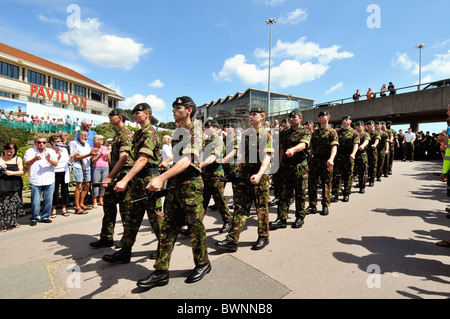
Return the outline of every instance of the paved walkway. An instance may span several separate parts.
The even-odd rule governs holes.
[[[256,252],[250,249],[256,238],[256,216],[252,214],[243,233],[237,253],[224,253],[216,249],[214,243],[226,236],[217,233],[222,224],[219,212],[208,209],[205,219],[212,270],[202,281],[194,284],[183,283],[187,275],[194,266],[188,237],[179,236],[172,258],[169,285],[146,291],[136,287],[136,281],[147,276],[152,269],[153,261],[147,257],[157,246],[156,240],[147,219],[142,226],[134,250],[131,263],[112,265],[101,261],[102,255],[113,252],[114,248],[92,249],[88,243],[96,240],[100,229],[102,210],[97,208],[86,215],[57,216],[51,224],[39,224],[30,228],[27,215],[22,218],[20,228],[0,234],[0,298],[59,299],[97,298],[106,299],[179,299],[184,302],[188,299],[399,299],[407,298],[443,299],[450,297],[450,249],[436,246],[437,240],[450,239],[449,222],[445,209],[450,200],[446,196],[446,185],[438,181],[441,164],[437,162],[395,162],[393,175],[376,184],[362,196],[355,187],[348,203],[333,203],[328,216],[308,215],[302,229],[288,228],[271,232],[269,245],[264,250]],[[276,220],[276,206],[270,209],[270,221]],[[119,220],[115,240],[120,240],[122,228]],[[293,210],[288,223],[294,222]],[[227,195],[231,194],[230,185],[227,185]]]

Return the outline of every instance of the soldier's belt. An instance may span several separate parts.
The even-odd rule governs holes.
[[[182,181],[193,180],[199,178],[201,175],[201,173],[197,171],[191,171],[187,172],[184,172],[177,175],[172,178],[177,181]]]
[[[210,165],[206,166],[204,170],[205,173],[214,173],[219,171],[223,169],[222,165],[220,163],[218,166],[214,167],[214,166],[210,168],[211,165],[212,165],[214,164],[210,164]]]
[[[159,173],[159,169],[157,168],[144,168],[137,174],[135,175],[138,177],[145,177],[154,175],[158,175]]]

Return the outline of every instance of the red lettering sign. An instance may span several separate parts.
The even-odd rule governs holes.
[[[55,95],[56,92],[56,100],[61,102],[64,103],[70,103],[70,101],[73,105],[77,105],[79,104],[82,106],[86,107],[87,105],[87,99],[73,95],[68,94],[67,99],[67,101],[64,92],[57,91],[52,89],[42,87],[37,85],[31,84],[30,85],[30,90],[31,96],[35,95],[37,97],[42,96],[40,97],[52,99]]]

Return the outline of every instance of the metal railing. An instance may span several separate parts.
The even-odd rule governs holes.
[[[41,123],[29,123],[21,121],[9,120],[0,120],[0,125],[13,128],[18,129],[26,130],[31,132],[52,133],[63,131],[68,132],[66,133],[72,134],[75,130],[75,125],[57,125]]]

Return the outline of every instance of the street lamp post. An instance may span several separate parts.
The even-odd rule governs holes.
[[[428,45],[424,44],[420,44],[415,47],[415,48],[419,49],[420,53],[419,68],[419,81],[418,90],[420,90],[421,82],[421,77],[422,61],[422,49],[426,47]]]
[[[270,104],[271,100],[270,93],[270,89],[271,69],[271,56],[272,36],[272,25],[277,22],[275,18],[271,18],[267,20],[266,19],[266,23],[270,25],[270,34],[269,53],[269,58],[268,77],[268,102],[267,117],[271,116],[270,115]]]

